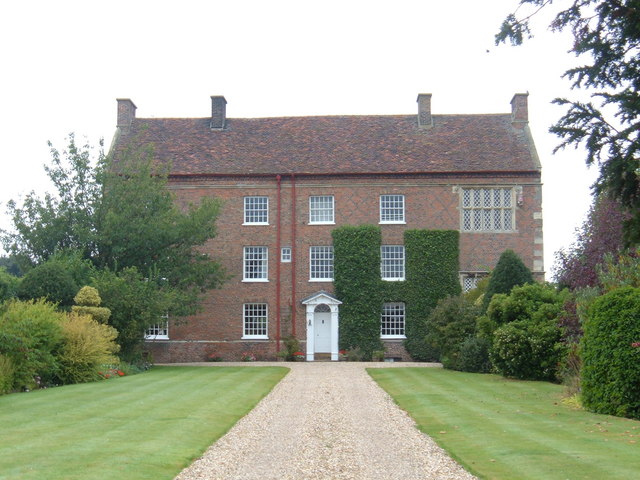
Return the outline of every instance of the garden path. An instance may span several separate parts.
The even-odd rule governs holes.
[[[454,480],[475,478],[453,460],[429,437],[418,430],[413,421],[366,373],[365,368],[381,367],[428,366],[434,364],[332,362],[268,363],[259,362],[250,366],[264,365],[287,366],[292,370],[256,407],[178,476],[176,480],[214,479],[235,480],[287,480],[396,479],[401,480],[438,479]]]

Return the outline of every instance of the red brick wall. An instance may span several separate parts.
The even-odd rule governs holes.
[[[295,257],[296,293],[292,295],[292,269],[295,263],[280,263],[281,338],[293,332],[294,315],[296,335],[304,347],[306,338],[305,309],[300,300],[320,290],[334,291],[332,282],[309,282],[309,246],[332,245],[331,230],[342,225],[379,224],[379,197],[383,194],[404,194],[406,225],[381,225],[383,244],[402,244],[405,229],[460,229],[459,193],[455,187],[465,185],[497,185],[516,186],[522,189],[522,202],[516,207],[516,231],[508,233],[460,233],[460,271],[485,271],[494,267],[500,254],[507,248],[513,249],[532,270],[539,270],[538,277],[542,276],[542,250],[541,187],[538,177],[471,178],[429,177],[386,178],[379,176],[350,178],[312,177],[296,178],[296,253]],[[198,202],[202,196],[221,198],[223,206],[217,225],[218,235],[203,248],[223,265],[230,277],[220,290],[210,291],[204,296],[202,312],[178,324],[170,323],[170,341],[148,342],[156,362],[201,361],[214,352],[227,360],[238,360],[242,352],[251,351],[264,359],[274,359],[276,351],[276,266],[281,254],[276,248],[277,228],[277,182],[274,178],[214,178],[172,179],[170,185],[180,206]],[[242,316],[244,303],[267,303],[269,310],[269,340],[242,340]],[[243,246],[268,246],[268,283],[242,282]],[[309,199],[310,195],[333,195],[335,199],[335,225],[309,225]],[[267,196],[269,200],[269,226],[243,226],[244,196]],[[281,246],[292,246],[292,185],[290,177],[283,177],[281,185]],[[389,356],[407,358],[401,346],[394,343],[389,349]]]

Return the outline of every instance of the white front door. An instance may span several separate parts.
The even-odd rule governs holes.
[[[331,353],[331,312],[314,312],[315,347],[314,350],[318,353]]]

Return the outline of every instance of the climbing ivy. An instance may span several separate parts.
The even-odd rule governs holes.
[[[366,358],[370,358],[373,351],[381,349],[380,330],[380,316],[381,306],[379,302],[381,285],[380,274],[380,258],[381,230],[375,226],[366,225],[362,226],[345,226],[337,228],[332,231],[334,250],[334,282],[336,295],[343,303],[340,310],[340,349],[361,348]]]
[[[381,349],[380,330],[380,318],[383,302],[404,302],[406,306],[405,319],[406,349],[414,359],[426,361],[434,359],[424,339],[426,333],[424,327],[427,316],[440,298],[461,293],[458,278],[459,235],[457,231],[409,230],[405,232],[406,280],[398,282],[382,281],[380,273],[380,247],[382,242],[381,229],[374,225],[340,227],[332,231],[334,250],[334,282],[336,295],[342,302],[340,318],[340,349],[360,348],[365,354],[365,358],[370,358],[372,352]]]

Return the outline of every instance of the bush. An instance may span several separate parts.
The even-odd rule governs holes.
[[[640,419],[640,288],[623,287],[611,291],[594,301],[588,313],[588,318],[584,325],[584,335],[582,341],[582,400],[585,407],[594,412]]]
[[[59,355],[60,371],[60,377],[64,384],[86,382],[96,380],[101,365],[110,364],[118,364],[118,359],[114,356],[120,348],[115,342],[117,331],[112,327],[100,323],[89,316],[79,315],[73,311],[62,323],[64,343]]]
[[[73,303],[73,298],[78,289],[78,287],[74,281],[72,276],[60,262],[46,262],[30,270],[23,278],[18,290],[18,297],[22,300],[38,299],[43,298],[53,303],[56,303],[63,307],[70,307]]]
[[[489,355],[491,346],[491,342],[485,338],[473,337],[468,337],[460,346],[457,361],[455,366],[456,370],[477,373],[487,373],[491,371],[492,367]]]
[[[531,272],[524,264],[518,255],[511,250],[506,250],[500,257],[495,268],[492,272],[483,299],[483,311],[486,311],[493,296],[498,293],[509,294],[514,286],[533,283],[533,277]]]
[[[474,336],[477,317],[480,311],[478,307],[469,302],[462,296],[450,296],[440,300],[429,316],[426,325],[427,331],[426,342],[431,345],[440,352],[440,359],[445,367],[455,369],[461,344],[469,337]]]
[[[14,375],[15,371],[12,360],[8,357],[0,354],[0,395],[12,392],[14,381]]]
[[[9,299],[16,297],[18,289],[20,283],[20,279],[10,274],[4,267],[0,267],[0,303]]]
[[[15,299],[5,303],[0,310],[0,353],[12,360],[14,372],[13,390],[31,389],[56,382],[58,378],[58,364],[55,356],[62,344],[62,330],[61,323],[65,314],[56,311],[55,305],[41,299],[24,302]]]
[[[552,381],[556,380],[559,365],[565,354],[565,346],[561,342],[561,330],[553,320],[539,322],[520,320],[499,327],[494,333],[493,347],[490,353],[490,360],[498,372],[506,377],[528,380],[543,380]]]
[[[73,299],[76,305],[72,306],[71,310],[79,315],[88,315],[98,322],[104,324],[106,324],[112,312],[107,308],[99,306],[102,300],[97,289],[89,286],[83,286]]]
[[[283,338],[284,348],[283,352],[282,350],[279,355],[287,361],[296,361],[297,359],[296,353],[301,353],[301,348],[300,343],[298,339],[292,335]]]

